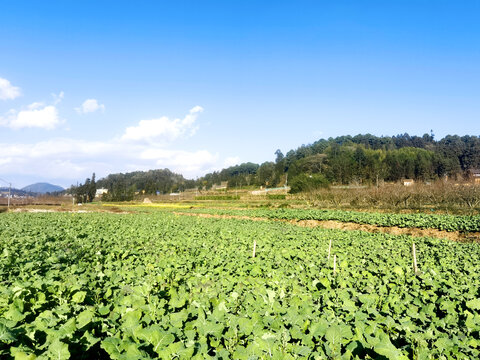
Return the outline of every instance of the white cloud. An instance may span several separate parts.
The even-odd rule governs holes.
[[[195,126],[195,122],[199,113],[203,112],[203,108],[195,105],[183,119],[174,119],[172,120],[165,116],[157,119],[147,120],[141,120],[138,124],[138,126],[127,127],[127,128],[121,139],[127,141],[157,141],[162,140],[168,142],[175,140],[181,137],[188,137],[194,135],[194,134],[198,128]]]
[[[218,154],[213,154],[206,150],[190,151],[152,147],[148,145],[138,145],[131,143],[127,144],[117,140],[112,140],[104,142],[80,140],[65,138],[59,138],[31,144],[0,144],[2,151],[0,155],[0,163],[2,167],[2,172],[25,175],[34,175],[47,174],[53,178],[76,179],[80,181],[85,177],[90,176],[94,170],[98,176],[104,176],[116,172],[125,172],[127,163],[130,171],[160,168],[168,168],[187,177],[199,176],[215,168],[218,160]]]
[[[54,97],[53,105],[47,105],[43,102],[34,102],[29,105],[27,105],[25,109],[19,111],[14,109],[9,110],[2,118],[0,115],[0,126],[8,127],[12,129],[31,128],[41,128],[50,130],[56,128],[59,124],[63,123],[59,116],[58,110],[55,106],[63,100],[64,95],[63,91],[57,95],[52,93],[53,99]]]
[[[33,110],[41,108],[45,106],[46,105],[42,102],[35,102],[31,104],[26,107],[30,110]]]
[[[58,111],[56,107],[52,105],[44,106],[46,105],[40,102],[36,102],[29,105],[26,110],[17,111],[12,109],[7,113],[5,117],[0,118],[0,125],[14,129],[27,128],[33,128],[54,129],[58,124],[63,123],[59,117]]]
[[[97,100],[95,99],[87,99],[82,103],[81,107],[75,109],[78,113],[82,114],[91,113],[98,111],[105,111],[105,107],[104,104],[99,104]]]
[[[203,107],[196,105],[198,106],[193,107],[189,112],[191,114],[199,113],[204,111]]]
[[[0,98],[1,100],[5,100],[14,99],[20,96],[21,94],[20,88],[18,87],[13,86],[7,79],[1,78],[0,79]]]
[[[129,171],[162,168],[168,168],[189,178],[202,175],[206,173],[220,168],[219,155],[204,149],[190,151],[172,148],[172,143],[167,146],[159,142],[144,142],[126,141],[120,138],[114,138],[104,141],[95,141],[66,138],[57,138],[30,144],[16,144],[0,143],[0,164],[2,168],[2,173],[26,176],[35,176],[48,177],[52,179],[64,179],[63,183],[67,185],[70,182],[83,181],[86,177],[90,177],[92,172],[96,172],[98,178],[114,173]],[[174,123],[178,127],[173,134],[173,138],[191,132],[195,122],[196,114],[203,110],[199,106],[192,109],[183,120],[169,120],[169,123]],[[25,111],[36,111],[46,108],[41,104],[32,104],[34,109]]]
[[[2,151],[0,158],[0,162],[5,173],[9,173],[25,175],[47,175],[53,178],[76,179],[80,180],[96,169],[105,169],[108,171],[112,169],[109,163],[117,153],[121,153],[121,147],[117,144],[110,142],[89,141],[64,138],[59,138],[39,142],[31,144],[0,144]]]
[[[201,150],[192,152],[180,150],[174,150],[149,148],[140,153],[140,159],[147,160],[154,160],[156,164],[161,167],[167,167],[176,172],[178,172],[186,176],[193,176],[203,172],[211,170],[216,164],[218,160],[218,154],[213,154],[205,150]]]

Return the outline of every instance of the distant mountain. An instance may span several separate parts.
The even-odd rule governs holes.
[[[21,190],[34,193],[42,194],[56,192],[63,191],[64,189],[65,188],[55,185],[54,185],[47,183],[36,183],[27,186],[21,189]]]

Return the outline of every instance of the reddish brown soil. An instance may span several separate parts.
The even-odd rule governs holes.
[[[77,213],[117,213],[121,214],[134,213],[131,211],[126,211],[121,209],[117,207],[110,207],[106,209],[94,208],[80,209],[69,207],[71,208],[63,207],[52,207],[50,206],[46,208],[39,207],[35,208],[23,207],[16,207],[9,211],[16,212],[42,213],[60,212]]]

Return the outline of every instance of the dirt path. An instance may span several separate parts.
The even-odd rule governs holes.
[[[393,235],[406,235],[414,237],[423,237],[444,238],[455,241],[467,242],[480,242],[480,233],[476,232],[476,233],[463,234],[458,231],[452,232],[443,231],[436,229],[404,228],[396,227],[387,227],[365,224],[361,224],[328,220],[327,221],[311,220],[279,220],[272,220],[274,221],[280,221],[304,227],[320,227],[326,229],[355,230],[364,231],[372,233],[385,233]],[[175,214],[185,216],[194,216],[206,218],[210,218],[239,219],[255,221],[271,221],[272,219],[257,217],[226,215],[221,215],[198,213],[194,213],[174,212]]]

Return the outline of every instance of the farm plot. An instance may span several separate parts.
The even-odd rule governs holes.
[[[419,271],[415,274],[412,268],[412,238],[369,233],[302,228],[283,223],[227,219],[209,219],[176,216],[168,213],[133,214],[46,214],[9,213],[0,215],[0,357],[23,359],[45,358],[124,359],[162,358],[273,359],[312,358],[325,359],[471,359],[480,357],[480,250],[477,244],[463,244],[428,238],[415,239]],[[254,241],[257,253],[252,256]]]
[[[324,221],[331,220],[343,222],[348,222],[381,226],[394,226],[402,228],[408,228],[435,229],[447,231],[476,232],[480,232],[480,216],[436,215],[430,215],[422,213],[412,214],[379,213],[375,212],[362,212],[338,210],[285,209],[190,209],[183,212],[215,214],[222,215],[244,216],[261,217],[270,219],[291,220],[315,220]]]

